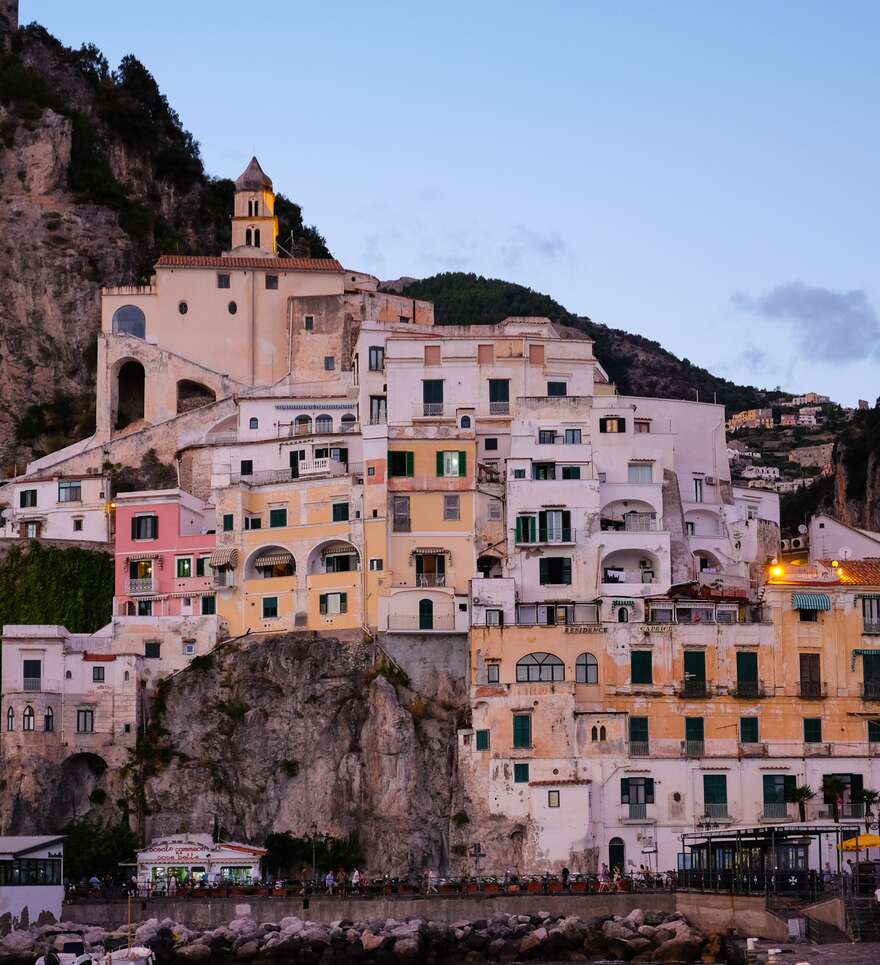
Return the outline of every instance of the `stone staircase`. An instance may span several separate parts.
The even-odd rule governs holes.
[[[873,898],[853,896],[846,899],[846,911],[848,928],[852,941],[861,942],[880,942],[880,904]]]
[[[833,925],[811,917],[804,912],[804,908],[809,902],[804,901],[803,903],[789,902],[782,904],[769,904],[769,910],[787,924],[790,919],[801,919],[805,921],[805,937],[810,944],[828,944],[845,943],[851,940],[849,935]]]

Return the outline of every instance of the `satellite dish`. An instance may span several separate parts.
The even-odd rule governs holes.
[[[804,524],[800,524],[798,527],[798,532],[801,534],[806,534],[808,531],[808,527]]]
[[[850,547],[846,546],[842,546],[839,550],[838,556],[842,559],[847,560],[852,559],[853,551]]]

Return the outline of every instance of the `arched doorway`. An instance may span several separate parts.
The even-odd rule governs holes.
[[[615,868],[619,868],[621,874],[625,874],[625,845],[623,840],[618,837],[614,837],[609,842],[608,848],[609,860],[609,867],[613,873]]]
[[[216,401],[216,393],[206,385],[190,380],[180,380],[177,384],[177,414],[184,413]]]
[[[140,362],[130,359],[121,365],[117,374],[117,407],[115,425],[115,429],[121,429],[135,421],[144,418],[145,410],[145,370]]]
[[[419,600],[419,630],[432,630],[434,625],[433,601],[427,598]]]

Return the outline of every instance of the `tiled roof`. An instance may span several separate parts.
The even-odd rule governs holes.
[[[173,255],[160,255],[157,267],[208,268],[249,269],[315,271],[343,272],[345,268],[335,259],[311,258],[270,258],[216,257]]]
[[[591,779],[562,779],[558,780],[540,780],[530,781],[530,786],[541,786],[554,787],[572,785],[587,785],[591,783]]]
[[[839,580],[842,585],[861,585],[880,586],[880,559],[871,559],[867,560],[841,560],[838,570]],[[823,565],[831,567],[831,560],[822,560]]]

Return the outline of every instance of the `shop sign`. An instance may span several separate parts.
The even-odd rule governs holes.
[[[564,633],[569,634],[588,634],[601,633],[605,632],[605,627],[597,624],[595,625],[590,625],[574,626],[566,625],[564,628]]]
[[[644,633],[651,633],[666,632],[672,630],[672,624],[645,624],[640,626],[640,631]]]

